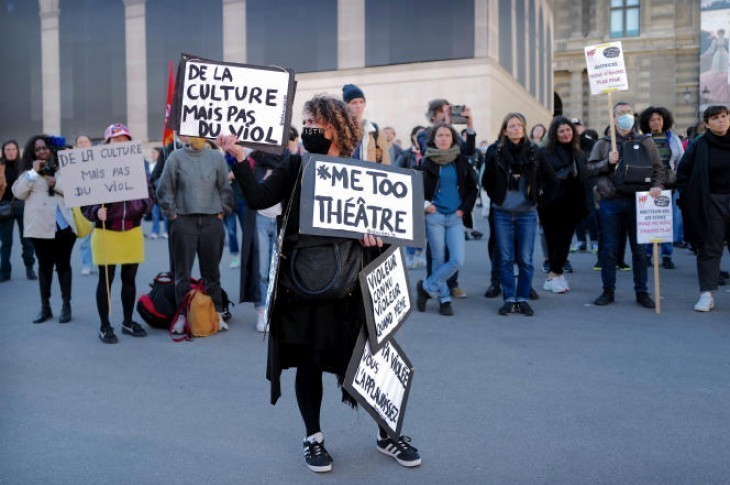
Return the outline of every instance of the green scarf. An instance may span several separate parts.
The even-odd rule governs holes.
[[[427,158],[431,160],[437,164],[442,166],[453,162],[457,158],[460,153],[460,147],[457,143],[449,148],[444,150],[432,147],[428,147],[425,154],[425,158]]]

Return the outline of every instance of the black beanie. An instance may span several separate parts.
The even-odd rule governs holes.
[[[365,101],[365,97],[363,92],[360,88],[353,84],[347,84],[342,87],[343,95],[343,99],[347,104],[354,99],[361,98]]]

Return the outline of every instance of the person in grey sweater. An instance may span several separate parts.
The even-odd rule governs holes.
[[[180,306],[190,288],[190,277],[196,254],[199,261],[200,274],[219,314],[222,310],[222,296],[219,267],[224,245],[223,217],[232,211],[233,203],[233,192],[227,179],[228,168],[222,154],[218,151],[210,148],[205,139],[189,137],[187,146],[173,152],[167,160],[157,188],[158,203],[170,222],[170,246],[175,285],[176,303]],[[173,332],[184,333],[185,316],[180,315],[173,328]]]

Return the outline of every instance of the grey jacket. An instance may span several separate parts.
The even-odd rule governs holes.
[[[169,219],[173,219],[178,215],[208,214],[209,215],[221,213],[225,216],[231,212],[233,207],[233,192],[227,179],[228,167],[223,157],[218,151],[208,148],[198,151],[186,147],[174,151],[167,160],[156,192],[159,205]]]

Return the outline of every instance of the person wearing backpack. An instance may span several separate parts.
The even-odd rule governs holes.
[[[664,183],[665,173],[658,151],[650,136],[640,136],[635,129],[635,119],[631,105],[625,102],[617,102],[613,109],[617,121],[615,131],[617,150],[611,150],[610,136],[606,136],[596,142],[589,157],[587,167],[587,176],[597,176],[596,193],[600,199],[599,210],[599,223],[602,236],[599,259],[602,263],[601,273],[603,292],[594,302],[597,306],[607,305],[614,302],[616,278],[616,267],[619,244],[623,243],[622,236],[627,227],[632,255],[634,288],[637,304],[647,308],[654,308],[655,304],[648,292],[647,281],[647,256],[642,247],[637,244],[636,231],[636,213],[635,192],[649,190],[652,197],[660,195]],[[640,173],[640,182],[633,176]]]

